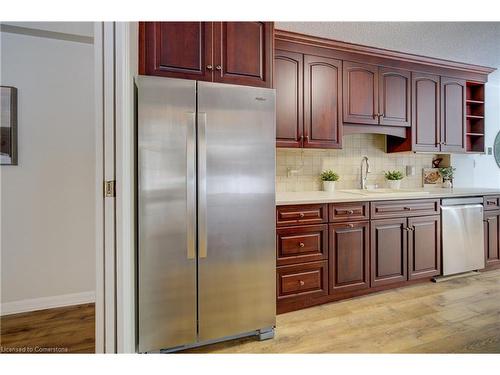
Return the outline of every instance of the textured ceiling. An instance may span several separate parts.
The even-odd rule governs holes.
[[[500,22],[487,23],[475,22],[275,22],[275,28],[343,41],[406,52],[494,67],[500,67]]]

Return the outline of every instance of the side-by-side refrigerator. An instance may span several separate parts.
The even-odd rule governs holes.
[[[245,335],[260,335],[260,339],[273,337],[275,321],[275,92],[269,89],[139,75],[136,79],[137,92],[138,162],[138,266],[137,270],[138,310],[138,352],[145,352],[177,349]]]

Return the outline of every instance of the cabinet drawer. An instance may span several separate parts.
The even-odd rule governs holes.
[[[500,196],[485,196],[484,199],[484,210],[494,210],[500,208]]]
[[[295,227],[278,228],[276,241],[277,249],[277,265],[283,265],[301,263],[313,261],[319,261],[327,258],[328,250],[328,227],[326,223],[322,225],[314,225]]]
[[[348,203],[330,204],[329,211],[329,221],[332,222],[350,221],[367,220],[369,219],[369,202],[354,202],[352,203]]]
[[[279,206],[277,208],[277,226],[285,226],[301,224],[317,224],[327,222],[328,219],[327,204],[315,204],[313,205],[301,205]]]
[[[277,267],[277,296],[278,300],[289,299],[305,296],[319,296],[328,294],[328,268],[327,261],[321,261],[289,266]]]
[[[418,200],[371,202],[371,218],[374,219],[421,216],[440,214],[440,201],[437,199],[431,199],[427,200]]]

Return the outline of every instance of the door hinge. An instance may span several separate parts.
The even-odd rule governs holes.
[[[105,181],[104,184],[104,197],[114,197],[116,196],[115,185],[115,181],[113,180],[109,180],[111,181]]]

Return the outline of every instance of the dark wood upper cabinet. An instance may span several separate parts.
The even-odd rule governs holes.
[[[371,225],[371,287],[375,287],[383,285],[406,281],[408,268],[407,259],[407,233],[406,226],[407,222],[407,218],[396,218],[394,219],[372,220]]]
[[[263,87],[271,87],[272,82],[273,42],[273,22],[139,22],[139,74],[209,81]]]
[[[369,221],[364,222],[356,222],[348,223],[330,224],[329,228],[330,254],[330,265],[329,269],[330,273],[330,294],[338,292],[345,292],[369,288],[370,286],[370,280],[369,276],[370,266]]]
[[[384,67],[380,67],[379,72],[379,111],[380,125],[397,126],[402,126],[407,127],[411,126],[410,109],[410,101],[411,73],[408,71]]]
[[[439,76],[420,73],[412,73],[412,139],[414,151],[440,151],[440,118],[439,114],[440,104],[440,81]]]
[[[500,266],[500,211],[485,211],[484,220],[485,253],[485,262],[486,267],[496,266]]]
[[[303,55],[299,53],[277,50],[276,49],[274,57],[274,87],[276,91],[276,143],[278,147],[301,147],[303,136]]]
[[[342,140],[342,109],[341,105],[342,89],[341,83],[342,77],[342,61],[316,56],[304,55],[304,147],[319,148],[340,148]]]
[[[440,253],[441,255],[441,245],[440,216],[427,216],[423,217],[408,218],[409,237],[408,240],[408,266],[409,270],[408,277],[410,279],[429,278],[440,274],[441,270]]]
[[[369,124],[378,124],[378,110],[379,106],[378,99],[378,86],[379,82],[378,75],[378,67],[373,65],[344,61],[343,64],[343,119],[346,123]]]
[[[447,77],[441,77],[441,151],[456,152],[465,152],[465,138],[466,126],[465,109],[466,81]]]
[[[214,62],[215,68],[214,77],[214,81],[218,82],[265,87],[271,87],[271,83],[273,47],[273,22],[214,22]]]
[[[212,63],[212,22],[140,22],[140,45],[139,68],[140,74],[211,81],[213,76]]]

